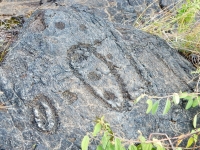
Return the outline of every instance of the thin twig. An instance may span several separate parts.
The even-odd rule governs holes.
[[[151,136],[154,135],[159,135],[164,136],[162,135],[166,136],[167,139],[170,144],[172,149],[175,150],[173,145],[170,139],[167,135],[168,134],[158,133],[151,133],[149,137],[149,140],[151,140]]]

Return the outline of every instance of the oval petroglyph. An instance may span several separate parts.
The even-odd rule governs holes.
[[[56,130],[58,126],[58,117],[55,110],[54,106],[51,103],[49,98],[43,95],[38,95],[34,100],[32,104],[33,120],[34,125],[36,126],[39,131],[50,133],[54,133]]]
[[[81,80],[85,85],[89,92],[93,94],[96,98],[100,99],[104,104],[108,105],[108,107],[113,108],[117,110],[121,110],[123,107],[124,102],[127,98],[129,101],[129,94],[124,85],[123,80],[120,75],[115,68],[115,64],[114,66],[111,61],[107,60],[106,57],[97,52],[96,53],[96,48],[89,44],[83,44],[79,43],[78,45],[75,45],[68,49],[67,53],[67,57],[69,61],[69,66],[75,76]]]

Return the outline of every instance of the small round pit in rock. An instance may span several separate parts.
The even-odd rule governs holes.
[[[62,22],[56,22],[55,25],[56,28],[62,30],[65,28],[65,24]]]

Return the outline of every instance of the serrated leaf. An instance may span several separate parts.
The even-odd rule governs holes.
[[[179,98],[179,94],[178,93],[175,93],[173,94],[173,101],[175,105],[179,104],[180,101],[180,97],[182,96],[182,98],[184,98],[184,95],[185,97],[187,96],[185,93],[181,93],[180,95],[181,95]],[[185,96],[186,95],[186,96]]]
[[[163,113],[163,115],[167,114],[167,113],[171,107],[171,103],[169,99],[167,99]]]
[[[195,100],[193,102],[192,107],[195,107],[199,105],[199,98],[195,98]]]
[[[152,150],[153,146],[151,143],[141,143],[142,147],[143,150]]]
[[[184,92],[183,93],[179,93],[179,98],[184,98],[188,96],[188,93]],[[173,93],[176,94],[178,93]],[[174,98],[174,95],[173,96]]]
[[[84,136],[84,137],[81,144],[81,149],[84,150],[88,150],[89,140],[89,136],[85,135],[87,136]]]
[[[196,128],[197,120],[197,114],[196,114],[193,119],[193,124],[194,128]]]
[[[187,143],[186,149],[187,148],[188,148],[193,144],[194,140],[194,138],[192,137],[190,137]]]
[[[153,115],[156,113],[159,105],[159,101],[157,101],[153,104],[152,109],[152,111],[151,111]]]
[[[185,108],[186,109],[192,108],[191,107],[193,103],[193,99],[188,99],[188,100],[187,104]]]
[[[94,128],[94,130],[92,134],[94,135],[92,136],[95,136],[100,132],[101,128],[101,124],[99,123],[97,123]]]
[[[152,100],[148,99],[146,102],[148,105],[147,111],[146,112],[147,114],[151,111],[153,104]]]
[[[137,150],[137,147],[134,145],[130,145],[128,148],[128,150]]]

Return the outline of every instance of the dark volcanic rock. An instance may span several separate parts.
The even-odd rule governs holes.
[[[75,5],[79,4],[87,6],[84,9],[88,7],[90,8],[90,12],[91,12],[102,18],[105,18],[110,21],[113,22],[126,25],[133,25],[139,16],[142,21],[151,19],[158,15],[159,11],[160,12],[167,7],[168,8],[172,8],[175,4],[180,3],[178,0],[3,0],[2,3],[0,1],[0,19],[3,17],[7,16],[6,19],[10,16],[18,16],[22,15],[24,16],[28,16],[34,11],[38,9],[50,9],[48,8],[54,9],[58,8],[60,6],[68,6]]]
[[[141,101],[138,105],[133,105],[133,100],[141,94],[144,93],[151,95],[163,95],[174,92],[191,90],[194,86],[186,84],[192,79],[190,72],[193,68],[191,64],[179,55],[176,51],[172,49],[162,40],[155,36],[150,35],[129,27],[117,25],[113,26],[111,23],[99,18],[92,14],[90,9],[86,9],[80,5],[75,6],[58,10],[40,10],[34,13],[25,25],[23,33],[19,36],[19,40],[13,46],[0,68],[0,89],[3,93],[0,97],[0,102],[13,107],[5,111],[0,111],[0,149],[35,149],[39,150],[50,149],[58,149],[62,150],[69,149],[80,149],[80,142],[86,132],[92,130],[93,122],[96,117],[104,115],[106,120],[110,123],[115,132],[119,133],[123,132],[126,138],[136,138],[138,129],[146,136],[153,132],[164,132],[170,135],[175,135],[174,131],[187,132],[191,129],[189,119],[192,115],[181,107],[174,107],[168,115],[161,116],[165,101],[161,100],[158,114],[154,116],[145,114],[146,107],[145,100]]]

